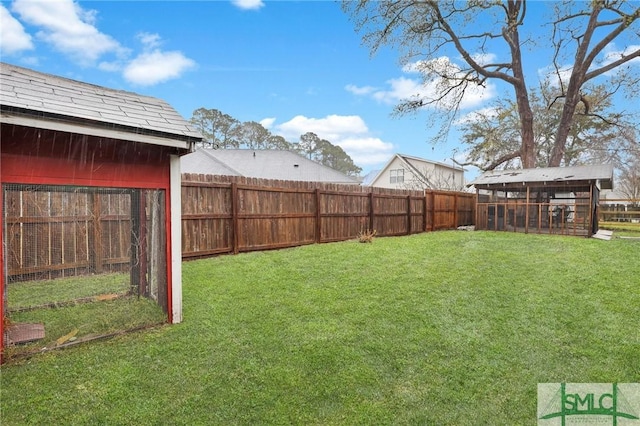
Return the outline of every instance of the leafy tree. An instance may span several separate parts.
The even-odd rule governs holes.
[[[340,146],[331,144],[329,141],[322,139],[319,143],[318,150],[319,154],[315,159],[320,163],[343,173],[349,176],[358,176],[362,170],[360,167],[356,166],[351,158]]]
[[[200,108],[195,110],[190,121],[201,133],[204,138],[202,146],[210,148],[238,148],[239,144],[237,139],[234,137],[236,128],[239,124],[239,121],[230,116],[215,109],[210,109]]]
[[[311,132],[307,132],[301,136],[297,147],[298,152],[310,159],[312,159],[316,153],[317,150],[320,143],[320,139],[315,133]]]
[[[347,153],[341,148],[332,144],[328,141],[320,138],[314,133],[308,132],[300,136],[300,142],[296,143],[289,142],[282,136],[273,134],[261,124],[254,121],[241,122],[234,118],[215,109],[200,108],[194,111],[191,122],[205,137],[201,147],[217,149],[230,149],[235,148],[293,150],[315,161],[351,176],[358,175],[363,170],[356,165]]]
[[[234,130],[234,134],[239,143],[239,147],[243,147],[249,149],[268,149],[271,136],[270,132],[259,123],[254,121],[240,123]]]
[[[350,176],[356,176],[360,174],[362,169],[356,165],[351,158],[340,146],[334,145],[330,142],[321,138],[313,132],[308,132],[300,136],[300,141],[296,146],[297,151],[308,158],[312,160]]]
[[[270,135],[268,141],[268,149],[287,150],[293,150],[293,144],[289,142],[283,137],[279,135]]]
[[[458,114],[464,95],[476,87],[499,81],[512,87],[519,126],[519,144],[510,152],[505,151],[493,168],[518,158],[524,168],[536,167],[538,153],[535,137],[534,118],[530,92],[525,78],[523,46],[534,42],[528,35],[520,36],[529,20],[526,0],[483,1],[427,0],[343,1],[343,9],[350,14],[358,30],[364,33],[363,40],[374,53],[384,45],[397,47],[402,51],[401,60],[405,65],[413,61],[416,69],[422,72],[425,83],[429,83],[436,93],[432,97],[414,96],[404,101],[395,108],[399,114],[414,112],[426,106],[438,106],[446,118],[444,126],[439,136],[443,136]],[[589,2],[555,2],[554,17],[549,23],[551,27],[551,56],[549,60],[560,82],[553,100],[561,103],[561,113],[554,135],[549,160],[549,166],[559,166],[565,159],[576,114],[590,115],[589,101],[584,97],[587,84],[598,78],[605,79],[614,87],[625,87],[628,95],[637,94],[639,78],[628,65],[631,60],[640,57],[640,48],[633,37],[638,31],[640,8],[639,3],[620,0],[593,0]],[[616,57],[606,57],[606,49],[615,41],[622,41],[628,33],[630,42]],[[500,45],[505,46],[508,53],[506,60],[493,60],[491,53]],[[449,47],[462,59],[457,64],[441,55]],[[530,23],[538,28],[544,23],[534,21]],[[562,61],[569,61],[566,67]]]

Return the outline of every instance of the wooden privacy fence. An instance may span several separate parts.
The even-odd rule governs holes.
[[[599,221],[620,222],[625,222],[640,223],[640,199],[600,199],[599,206]]]
[[[475,194],[453,192],[394,190],[347,185],[307,182],[273,181],[238,177],[184,174],[182,178],[182,247],[183,259],[209,256],[219,254],[290,247],[308,244],[340,241],[356,238],[360,232],[375,230],[378,236],[391,236],[404,235],[473,224],[475,201]]]
[[[4,196],[4,238],[6,273],[10,280],[35,279],[49,279],[61,276],[128,270],[131,260],[131,227],[132,213],[131,190],[95,188],[77,188],[60,186],[28,185],[7,184],[3,186]]]

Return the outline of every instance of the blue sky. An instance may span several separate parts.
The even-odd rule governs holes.
[[[31,0],[1,0],[0,5],[0,51],[2,61],[86,82],[161,98],[171,103],[187,120],[198,107],[217,109],[241,121],[259,121],[273,133],[295,142],[302,133],[310,131],[342,147],[366,173],[381,167],[395,152],[450,163],[453,155],[460,156],[463,150],[454,131],[447,142],[433,146],[427,142],[436,132],[428,111],[405,117],[391,117],[393,107],[401,99],[413,93],[420,84],[417,74],[399,64],[397,52],[385,48],[372,57],[338,2],[330,1],[275,2],[254,0],[222,1],[83,1],[60,0],[39,2]],[[490,83],[485,90],[469,94],[465,102],[465,113],[481,108],[498,95],[500,88]],[[531,74],[535,78],[541,64],[532,53]],[[540,14],[553,3],[534,3]]]

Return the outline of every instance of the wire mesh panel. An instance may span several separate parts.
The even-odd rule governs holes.
[[[5,290],[3,296],[5,307],[5,344],[8,356],[57,346],[165,321],[167,308],[167,288],[165,194],[162,190],[4,184],[3,189],[3,245],[5,252]]]

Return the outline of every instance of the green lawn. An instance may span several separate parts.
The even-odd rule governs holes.
[[[375,239],[371,245],[353,241],[239,255],[189,262],[183,265],[184,323],[49,353],[2,367],[2,424],[208,424],[269,424],[334,425],[435,424],[440,425],[535,424],[537,383],[547,382],[640,382],[640,260],[640,241],[626,239],[600,240],[582,238],[485,232],[446,231],[404,237]]]
[[[44,325],[45,335],[43,339],[24,344],[10,346],[5,351],[6,358],[13,358],[26,355],[56,346],[58,339],[68,336],[73,340],[91,339],[97,336],[165,323],[167,316],[155,302],[146,298],[128,294],[129,288],[129,274],[121,273],[111,273],[86,276],[76,276],[45,280],[8,283],[7,288],[7,311],[10,323],[35,323]],[[105,300],[95,300],[103,295]]]
[[[129,274],[121,273],[113,273],[109,274],[100,274],[85,276],[78,276],[48,280],[17,282],[8,284],[7,302],[10,309],[18,309],[54,303],[64,303],[87,297],[110,293],[123,294],[129,290]]]
[[[599,222],[599,228],[604,229],[615,231],[615,235],[620,236],[635,237],[640,238],[640,223],[622,222]]]

